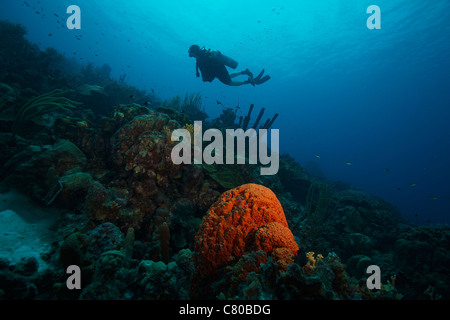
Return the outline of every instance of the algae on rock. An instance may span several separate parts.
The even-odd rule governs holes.
[[[241,185],[246,182],[242,176],[241,171],[239,168],[239,165],[233,165],[219,166],[209,165],[203,164],[203,167],[209,176],[220,185],[226,189],[231,189]]]

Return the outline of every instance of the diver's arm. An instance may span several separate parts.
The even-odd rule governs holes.
[[[198,65],[198,61],[196,64],[196,76],[197,78],[201,76],[200,75]]]

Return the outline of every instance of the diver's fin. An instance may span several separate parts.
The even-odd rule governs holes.
[[[262,75],[263,75],[265,70],[263,69],[258,75],[258,76],[253,79],[257,81],[261,79]]]
[[[253,79],[253,83],[257,85],[263,84],[264,83],[270,79],[271,77],[269,75],[265,75],[265,76],[259,79]]]
[[[253,75],[251,71],[247,68],[248,69],[246,69],[240,73],[246,75],[253,79]]]

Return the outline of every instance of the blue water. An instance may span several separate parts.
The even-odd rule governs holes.
[[[35,0],[21,1],[3,0],[0,4],[0,18],[21,23],[28,28],[27,38],[42,48],[51,47],[82,62],[93,62],[97,65],[110,64],[114,78],[126,73],[126,82],[148,91],[152,89],[162,100],[190,92],[201,92],[207,113],[215,119],[222,111],[216,100],[230,107],[240,104],[243,114],[253,102],[257,109],[266,108],[266,115],[280,114],[273,128],[280,128],[281,151],[290,153],[303,165],[313,162],[319,165],[327,178],[342,181],[389,201],[398,207],[406,218],[418,223],[450,223],[450,217],[450,37],[450,2],[446,0],[421,1],[415,0],[366,0],[271,1],[129,0],[73,1]],[[204,83],[195,77],[195,61],[186,54],[189,46],[194,43],[221,51],[239,61],[239,69],[248,68],[257,74],[263,67],[273,79],[261,86],[228,87],[216,80],[212,83]],[[68,30],[65,26],[66,8],[73,3],[81,7],[81,30]],[[377,4],[381,10],[381,30],[369,30],[366,25],[368,5]]]

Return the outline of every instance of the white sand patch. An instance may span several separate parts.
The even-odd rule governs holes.
[[[53,224],[58,215],[55,210],[39,206],[27,198],[15,192],[9,192],[0,195],[0,257],[4,257],[14,264],[24,257],[35,257],[39,263],[39,270],[45,268],[46,264],[41,258],[41,254],[49,251],[54,232],[49,229]]]

